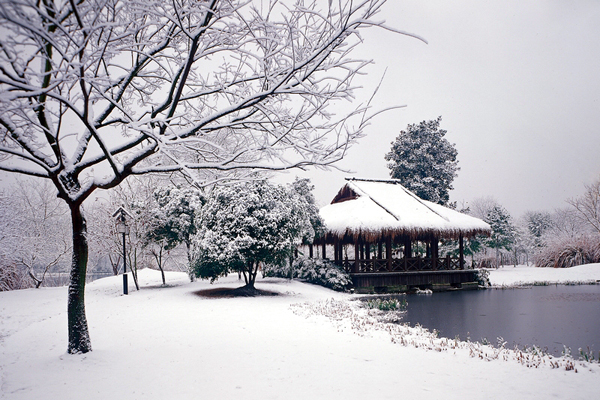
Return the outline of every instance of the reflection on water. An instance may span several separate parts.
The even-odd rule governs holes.
[[[579,348],[592,351],[597,360],[600,347],[600,285],[582,285],[578,286],[543,286],[520,289],[444,292],[431,295],[409,295],[407,312],[403,320],[413,325],[418,323],[430,330],[437,329],[441,336],[479,341],[486,339],[495,345],[497,337],[502,337],[509,347],[528,347],[535,345],[557,356],[561,355],[565,346],[569,347],[576,358],[579,353]]]

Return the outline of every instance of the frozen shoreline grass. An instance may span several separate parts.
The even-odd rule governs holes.
[[[456,338],[452,339],[439,336],[438,331],[431,332],[427,329],[420,326],[411,327],[407,324],[396,323],[381,318],[381,310],[374,308],[362,307],[353,300],[337,300],[332,298],[324,301],[292,304],[290,307],[295,314],[308,318],[319,316],[323,316],[329,319],[339,331],[348,330],[361,337],[370,336],[376,333],[384,333],[392,343],[407,347],[411,347],[438,352],[467,352],[470,357],[486,361],[500,360],[505,361],[514,361],[528,368],[547,368],[578,372],[578,368],[593,371],[600,372],[600,364],[593,361],[593,356],[579,360],[575,360],[568,351],[561,357],[555,357],[546,353],[537,347],[521,349],[516,347],[512,349],[506,347],[506,342],[499,337],[496,347],[488,343],[465,341]]]
[[[561,286],[559,285],[567,286],[590,285],[600,285],[597,281],[593,280],[584,280],[582,281],[565,281],[561,282],[543,281],[519,281],[509,284],[494,285],[487,287],[490,289],[513,289],[528,288],[536,286]]]

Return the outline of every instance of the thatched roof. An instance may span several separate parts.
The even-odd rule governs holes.
[[[348,183],[341,189],[330,204],[320,209],[320,214],[327,227],[326,240],[329,242],[336,238],[346,241],[353,241],[358,238],[375,241],[390,234],[394,238],[407,236],[413,239],[428,239],[433,237],[457,239],[461,234],[464,238],[482,234],[490,235],[491,227],[482,220],[425,200],[421,199],[405,188],[396,180],[388,180],[382,181],[351,178],[347,178]]]

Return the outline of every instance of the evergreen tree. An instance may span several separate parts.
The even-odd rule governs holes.
[[[157,189],[154,193],[154,197],[156,201],[155,207],[152,208],[151,213],[150,229],[146,238],[148,242],[160,243],[164,241],[166,250],[171,249],[182,243],[186,246],[188,258],[188,266],[191,266],[192,240],[197,231],[198,225],[197,216],[205,200],[203,195],[199,190],[192,188],[181,189],[174,187]]]
[[[314,190],[314,185],[311,185],[310,179],[306,178],[302,179],[297,178],[290,186],[290,193],[299,197],[295,199],[295,203],[298,209],[302,221],[308,221],[310,224],[306,226],[302,235],[302,244],[312,244],[315,238],[318,238],[324,235],[325,231],[325,226],[324,222],[320,216],[318,207],[312,191]]]
[[[391,151],[384,157],[389,162],[388,166],[392,178],[400,180],[401,184],[421,198],[443,205],[449,205],[449,191],[453,189],[452,182],[457,175],[458,168],[457,151],[454,145],[444,138],[447,132],[439,127],[441,120],[441,116],[434,120],[424,121],[418,124],[409,124],[406,131],[402,131],[392,144]]]
[[[552,217],[550,213],[546,212],[528,212],[525,216],[525,222],[527,230],[528,235],[532,238],[532,243],[535,248],[545,247],[545,244],[543,238],[544,234],[552,227]]]
[[[303,202],[302,198],[285,187],[272,185],[265,181],[256,181],[217,188],[208,198],[202,210],[202,226],[196,238],[198,249],[194,262],[194,271],[197,277],[214,280],[231,272],[243,272],[246,283],[245,289],[250,292],[254,291],[254,284],[260,265],[281,265],[285,264],[306,233],[306,229],[311,226],[310,221],[297,202]]]
[[[506,209],[499,205],[494,205],[488,212],[484,220],[491,226],[492,230],[491,236],[485,240],[487,246],[496,250],[496,256],[498,260],[501,249],[511,251],[515,243],[516,235],[516,230],[512,222],[512,218]]]

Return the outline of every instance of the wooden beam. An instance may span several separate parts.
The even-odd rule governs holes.
[[[391,236],[387,236],[386,239],[386,253],[387,265],[388,271],[392,271],[392,241]]]
[[[411,240],[410,237],[406,237],[404,241],[404,258],[411,258],[412,256]]]
[[[461,271],[463,268],[464,270],[464,244],[463,237],[462,233],[460,234],[459,235],[459,263]]]
[[[334,261],[337,262],[342,260],[339,257],[338,247],[339,245],[339,241],[336,237],[334,240]]]
[[[438,250],[438,246],[439,240],[437,237],[433,237],[431,243],[431,256],[433,268],[435,270],[437,270]]]
[[[359,272],[359,268],[360,250],[360,244],[358,243],[358,239],[356,239],[354,244],[355,254],[355,262],[353,268],[353,272],[355,273]]]

